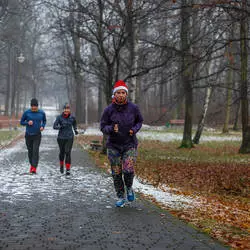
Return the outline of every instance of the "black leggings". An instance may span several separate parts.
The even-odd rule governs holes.
[[[73,138],[67,139],[59,139],[58,137],[57,141],[59,146],[60,151],[59,155],[59,159],[60,161],[64,161],[65,158],[65,163],[67,164],[71,164],[71,152],[73,144],[74,139]]]
[[[39,158],[39,148],[41,140],[41,134],[37,134],[39,135],[27,135],[25,136],[26,144],[28,151],[28,156],[31,167],[32,166],[36,168],[38,164]]]

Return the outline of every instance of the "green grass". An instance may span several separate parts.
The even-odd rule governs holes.
[[[14,131],[0,131],[0,142],[4,142],[12,140],[14,138],[19,134],[20,134],[20,131],[16,131],[12,130]]]
[[[240,147],[241,141],[229,141],[231,142],[223,141],[203,142],[202,144],[196,145],[191,149],[182,149],[178,148],[181,144],[178,142],[162,142],[153,141],[141,143],[147,146],[143,147],[140,147],[140,153],[142,158],[146,160],[152,160],[161,161],[167,160],[175,162],[180,162],[178,161],[189,163],[195,162],[228,163],[249,163],[250,161],[249,154],[239,154],[238,151]]]

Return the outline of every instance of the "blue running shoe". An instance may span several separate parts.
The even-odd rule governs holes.
[[[116,202],[116,204],[115,202],[116,207],[123,207],[125,204],[126,200],[123,198],[119,198]]]
[[[127,191],[127,200],[131,202],[135,200],[135,196],[134,192],[132,188],[128,188]]]

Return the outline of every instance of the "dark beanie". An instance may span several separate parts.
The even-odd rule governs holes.
[[[33,106],[38,106],[38,100],[36,98],[32,98],[34,99],[31,99],[31,101],[30,105]]]
[[[67,103],[65,103],[63,107],[63,109],[70,108],[70,105]]]

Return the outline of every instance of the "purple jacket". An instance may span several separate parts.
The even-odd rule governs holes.
[[[143,118],[139,110],[138,106],[130,102],[126,104],[122,105],[118,105],[113,103],[106,107],[102,115],[100,124],[100,128],[103,133],[108,135],[107,148],[112,148],[120,150],[126,150],[130,148],[134,148],[137,147],[138,143],[136,136],[136,134],[140,129],[142,125]],[[114,124],[118,124],[119,131],[116,134],[114,131]],[[131,136],[128,134],[130,129],[134,131],[134,134]]]

